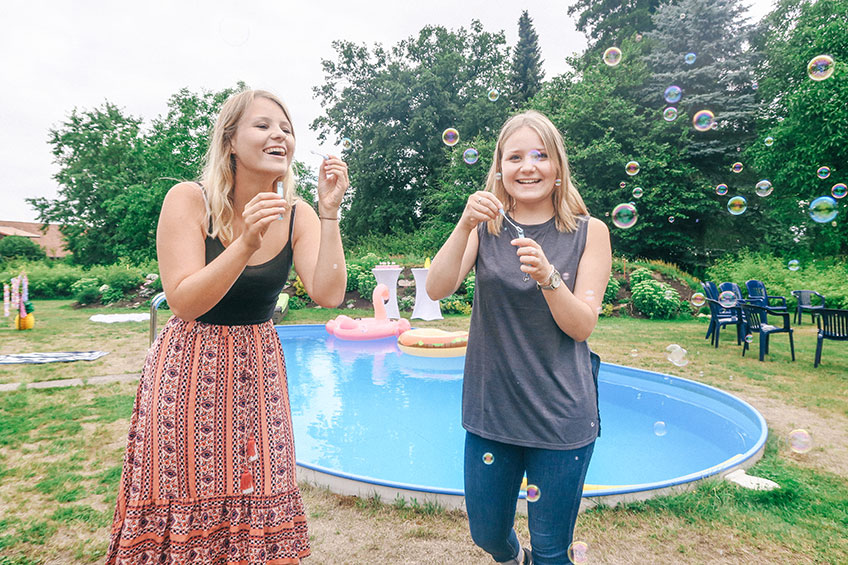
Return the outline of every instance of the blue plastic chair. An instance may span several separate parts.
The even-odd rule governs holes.
[[[778,313],[787,311],[786,300],[784,296],[770,296],[767,292],[764,283],[761,281],[752,279],[745,282],[748,295],[747,303],[764,308],[768,311],[774,310]],[[762,322],[767,323],[767,314],[764,313]],[[772,300],[778,301],[779,305],[773,305],[769,302]]]
[[[801,324],[803,311],[810,312],[811,316],[811,321],[815,321],[816,312],[826,308],[825,297],[821,294],[815,291],[809,290],[794,290],[790,293],[797,299],[797,303],[794,323]],[[820,300],[820,304],[812,304],[812,299],[813,295],[817,296]]]
[[[711,345],[718,347],[721,328],[727,325],[736,325],[737,331],[737,346],[742,342],[742,331],[744,324],[739,306],[728,308],[723,307],[718,301],[711,298],[705,298],[710,309],[711,316],[710,321],[710,325],[707,332],[707,337],[712,336]]]
[[[764,362],[764,355],[768,354],[769,344],[769,335],[776,333],[788,333],[790,345],[792,361],[795,361],[793,331],[789,323],[789,312],[778,312],[772,309],[763,308],[750,304],[742,304],[741,309],[745,314],[746,319],[745,328],[746,333],[759,333],[759,360]],[[764,320],[767,313],[783,317],[783,326],[780,327],[768,324]],[[744,357],[749,345],[746,338],[743,348],[742,356]]]
[[[814,364],[814,368],[817,368],[821,361],[822,344],[824,339],[840,341],[848,341],[848,310],[823,308],[815,314],[818,328],[817,341],[817,345]]]

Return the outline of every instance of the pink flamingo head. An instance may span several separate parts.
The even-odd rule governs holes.
[[[389,301],[390,294],[388,287],[384,284],[380,283],[375,288],[372,294],[372,301],[375,313],[375,319],[380,320],[387,320],[385,305]]]

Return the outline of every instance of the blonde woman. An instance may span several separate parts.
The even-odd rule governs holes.
[[[310,554],[304,509],[295,476],[295,458],[284,361],[280,343],[270,318],[293,263],[311,299],[324,306],[334,307],[343,301],[347,275],[339,229],[339,206],[349,184],[346,163],[331,155],[320,166],[318,178],[318,213],[295,197],[293,166],[295,138],[289,111],[272,93],[257,90],[238,93],[225,101],[214,128],[201,183],[179,183],[169,191],[162,206],[157,235],[157,250],[163,286],[173,315],[152,346],[145,361],[130,426],[107,563],[209,563],[294,564]]]
[[[431,264],[426,287],[431,298],[440,299],[454,292],[473,266],[476,271],[476,284],[464,376],[462,418],[466,434],[465,457],[465,497],[472,539],[499,563],[569,564],[568,556],[586,472],[600,426],[597,404],[597,359],[585,342],[594,329],[611,268],[611,252],[608,229],[602,221],[591,218],[571,178],[562,137],[547,117],[532,110],[509,118],[500,133],[485,190],[471,195],[456,227]],[[521,547],[513,527],[517,498],[526,471],[528,514],[532,551]]]

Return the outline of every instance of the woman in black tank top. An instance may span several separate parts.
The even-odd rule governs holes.
[[[472,194],[454,231],[433,260],[427,279],[427,292],[435,300],[453,293],[473,266],[476,270],[476,283],[463,384],[463,425],[466,430],[465,461],[465,499],[472,539],[498,562],[550,564],[571,562],[570,548],[586,472],[601,422],[597,410],[597,358],[585,343],[595,326],[611,268],[609,233],[604,223],[591,217],[571,180],[562,137],[547,117],[532,111],[510,117],[500,132],[485,190]],[[532,550],[522,548],[512,526],[522,478],[527,473],[526,499]]]
[[[230,562],[269,563],[297,563],[310,552],[304,509],[296,481],[293,438],[282,347],[270,318],[293,263],[311,299],[322,306],[335,307],[344,300],[346,270],[339,228],[339,207],[349,183],[346,164],[336,156],[325,157],[318,174],[318,215],[310,206],[296,203],[292,165],[296,141],[287,108],[275,95],[264,91],[244,91],[225,101],[213,131],[201,183],[180,183],[170,190],[163,203],[156,237],[159,267],[168,303],[173,314],[149,351],[143,368],[130,428],[106,563],[167,562],[173,564]]]

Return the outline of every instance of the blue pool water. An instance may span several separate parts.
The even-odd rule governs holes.
[[[435,359],[406,355],[397,350],[396,338],[358,342],[342,341],[327,334],[323,326],[278,326],[285,354],[297,460],[303,466],[364,481],[449,494],[462,494],[464,430],[461,425],[461,400],[463,357]],[[753,456],[765,442],[767,430],[763,417],[748,404],[720,390],[688,380],[616,365],[602,364],[599,381],[599,392],[602,436],[598,439],[588,473],[585,497],[666,487],[713,474]]]

